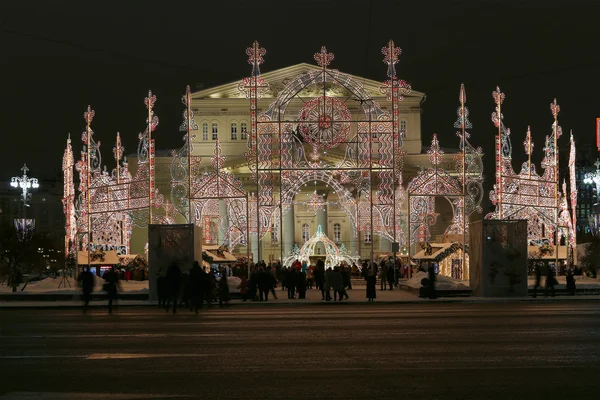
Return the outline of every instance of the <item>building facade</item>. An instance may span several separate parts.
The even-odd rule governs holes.
[[[365,230],[357,231],[342,204],[341,194],[321,179],[302,184],[295,194],[292,207],[280,218],[273,218],[271,231],[262,238],[261,259],[274,260],[289,254],[294,245],[302,246],[321,226],[323,232],[339,246],[343,245],[351,253],[367,259],[373,256],[392,251],[391,241]],[[235,175],[250,198],[259,191],[245,156],[249,149],[249,137],[251,126],[250,101],[239,91],[239,81],[192,93],[192,104],[196,128],[193,132],[193,156],[200,158],[196,172],[208,174],[212,169],[217,140],[223,159],[222,169]],[[402,180],[405,186],[424,167],[429,166],[430,158],[422,144],[421,127],[421,107],[426,95],[413,90],[398,103],[398,125],[404,135],[402,147],[404,151]],[[308,64],[299,64],[262,74],[262,79],[269,83],[269,88],[257,102],[258,113],[267,109],[285,87],[295,78],[310,71],[320,70],[320,67]],[[222,200],[213,204],[215,219],[202,222],[203,244],[226,244],[226,230],[229,219]],[[305,89],[287,104],[286,115],[298,115],[306,104],[317,99],[325,92],[328,98],[347,99],[352,97],[352,93],[316,85]],[[173,151],[156,151],[156,187],[168,199],[171,192]],[[391,112],[391,103],[381,89],[383,83],[356,76],[349,77],[359,83],[384,112]],[[452,222],[452,206],[446,202],[436,200],[437,223],[431,227],[432,240],[436,240]],[[134,228],[131,243],[131,253],[142,253],[147,240],[146,229]],[[347,147],[329,149],[319,155],[320,159],[335,165],[348,151]],[[243,242],[234,249],[235,254],[244,255],[248,253],[256,260],[258,251],[256,243],[252,241],[248,250]],[[440,165],[450,172],[454,167],[453,154],[442,154]],[[347,107],[353,121],[360,120],[362,111],[360,102]],[[310,200],[317,195],[323,204],[317,210],[310,206]],[[184,215],[175,215],[176,223],[187,223]],[[132,171],[136,164],[134,157],[129,157]],[[449,120],[449,131],[454,131]]]

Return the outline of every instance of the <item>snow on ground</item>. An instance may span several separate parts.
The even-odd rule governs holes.
[[[27,285],[21,284],[17,290],[19,293],[25,285],[25,289],[21,293],[44,293],[48,294],[57,293],[80,293],[80,288],[77,281],[70,277],[66,277],[63,281],[63,277],[53,278],[49,277],[42,280],[28,283]],[[148,281],[124,281],[120,281],[121,288],[121,292],[125,292],[133,294],[144,293],[148,293]],[[94,292],[102,291],[102,287],[104,283],[103,279],[96,276],[94,284]],[[2,285],[0,288],[0,293],[8,293],[12,292],[12,288]]]
[[[53,278],[49,277],[42,280],[28,283],[27,285],[21,284],[17,290],[19,293],[25,285],[25,289],[21,293],[44,293],[48,294],[59,293],[79,293],[81,289],[77,281],[70,277],[66,277],[63,282],[63,277]],[[120,280],[120,292],[132,294],[149,293],[148,281],[130,281]],[[228,285],[231,293],[240,291],[239,287],[241,279],[237,277],[228,277]],[[94,292],[98,292],[102,291],[104,280],[95,275]],[[4,284],[0,286],[0,293],[8,293],[12,292],[12,288],[8,287]]]
[[[468,281],[458,280],[447,276],[437,275],[435,283],[435,288],[438,290],[468,290],[470,289]],[[412,288],[418,288],[422,287],[421,280],[428,277],[427,273],[422,271],[416,273],[412,278],[402,283]]]

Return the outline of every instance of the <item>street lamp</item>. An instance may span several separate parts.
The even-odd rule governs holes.
[[[31,198],[30,189],[35,189],[39,188],[38,178],[31,178],[26,175],[29,170],[25,163],[21,170],[23,171],[23,175],[20,177],[12,177],[10,184],[11,187],[16,188],[21,188],[22,192],[21,196],[25,207],[28,207],[28,202]]]
[[[14,220],[15,226],[21,240],[23,240],[32,233],[35,225],[34,219],[26,219],[26,207],[30,207],[28,203],[31,198],[30,190],[39,188],[38,178],[27,177],[27,173],[29,170],[25,163],[20,171],[23,171],[23,175],[19,177],[12,177],[10,184],[11,187],[16,188],[21,188],[22,192],[21,194],[22,208],[22,214],[20,218]]]

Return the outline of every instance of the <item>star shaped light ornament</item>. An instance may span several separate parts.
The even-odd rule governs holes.
[[[325,211],[327,203],[325,199],[325,194],[319,195],[316,190],[310,195],[307,195],[308,197],[307,201],[303,203],[306,207],[308,212],[314,212],[315,214],[319,211]]]

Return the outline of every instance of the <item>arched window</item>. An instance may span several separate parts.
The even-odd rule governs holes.
[[[370,244],[372,241],[371,231],[369,227],[365,232],[364,237],[364,241],[366,244]]]
[[[203,141],[207,141],[208,139],[208,123],[204,122],[203,124],[202,122],[202,139]]]
[[[273,243],[277,243],[278,241],[278,227],[274,222],[271,227],[271,242]]]
[[[246,122],[242,122],[241,125],[241,140],[247,140],[247,124]]]
[[[402,132],[406,133],[407,127],[407,121],[403,119],[401,120],[400,121],[400,130],[401,134]]]
[[[401,146],[403,138],[405,138],[407,133],[407,122],[405,119],[401,119],[403,120],[400,120],[399,142],[398,145]]]
[[[310,232],[309,225],[305,223],[305,224],[302,225],[302,240],[303,242],[307,242],[310,238]]]
[[[237,124],[236,122],[232,122],[231,125],[231,140],[237,140]]]
[[[217,140],[218,136],[218,123],[214,122],[212,124],[212,140]]]
[[[334,242],[336,243],[340,243],[341,241],[341,226],[339,223],[335,223],[333,227],[333,234]]]

